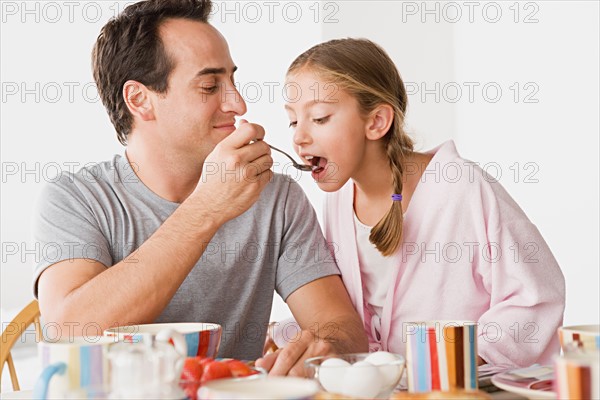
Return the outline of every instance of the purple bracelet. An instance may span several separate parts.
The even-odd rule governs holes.
[[[393,201],[402,201],[402,194],[394,194],[391,196]]]

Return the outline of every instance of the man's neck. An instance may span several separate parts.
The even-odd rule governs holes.
[[[193,165],[183,157],[172,154],[166,149],[155,149],[141,141],[134,141],[127,144],[126,155],[129,162],[132,166],[137,176],[146,186],[160,197],[172,202],[181,203],[194,191],[200,178],[202,170],[203,161],[194,160]]]

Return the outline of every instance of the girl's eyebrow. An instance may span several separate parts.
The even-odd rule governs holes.
[[[328,100],[314,99],[302,105],[302,108],[306,109],[311,107],[317,104],[337,104],[339,100]],[[293,111],[292,107],[285,103],[284,108]]]

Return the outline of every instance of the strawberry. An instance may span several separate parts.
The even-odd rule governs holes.
[[[201,380],[201,384],[204,384],[205,382],[217,379],[228,378],[232,377],[232,373],[226,364],[222,362],[218,361],[213,361],[206,364],[204,369]]]
[[[180,386],[183,390],[186,396],[186,399],[191,400],[197,400],[197,393],[201,384],[198,382],[182,382],[181,381]]]
[[[184,362],[184,365],[181,376],[181,380],[186,381],[192,381],[199,382],[203,374],[203,370],[201,365],[195,357],[187,357]]]
[[[203,374],[203,369],[197,357],[187,357],[184,362],[184,366],[181,375],[181,379],[180,386],[184,391],[188,399],[193,400],[197,400],[197,392],[199,388],[201,378]]]
[[[251,375],[253,371],[251,369],[248,365],[243,362],[239,360],[232,359],[224,362],[229,368],[234,378],[235,377],[243,377]]]
[[[199,356],[195,357],[198,361],[202,368],[204,371],[204,369],[206,365],[215,360],[211,357],[206,357]]]

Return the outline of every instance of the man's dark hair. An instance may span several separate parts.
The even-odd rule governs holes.
[[[118,139],[125,146],[127,142],[127,137],[133,127],[133,118],[123,98],[122,92],[124,83],[129,80],[138,81],[157,93],[166,93],[168,89],[168,78],[174,67],[174,63],[167,53],[159,35],[159,28],[167,19],[178,18],[187,19],[206,23],[210,14],[212,5],[211,0],[145,0],[129,6],[120,14],[111,20],[102,28],[94,47],[92,57],[93,74],[100,97],[116,130]]]

